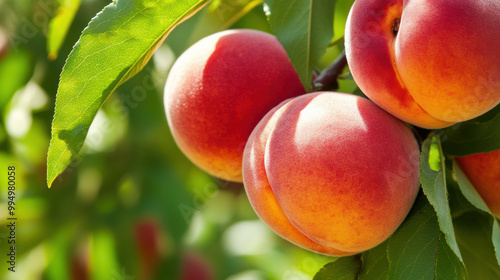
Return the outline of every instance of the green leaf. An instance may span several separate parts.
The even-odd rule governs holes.
[[[209,7],[209,14],[212,16],[217,16],[216,24],[219,26],[217,31],[223,30],[228,28],[258,5],[262,4],[263,0],[242,0],[238,1],[230,0],[215,0]]]
[[[99,229],[98,231],[94,231],[92,238],[91,258],[90,256],[92,271],[92,275],[91,279],[99,280],[118,279],[123,279],[120,276],[126,273],[125,268],[120,268],[118,257],[116,254],[116,247],[115,236],[107,229]]]
[[[207,4],[209,0],[190,0],[182,1],[168,0],[164,1],[138,0],[134,1],[126,0],[118,0],[105,7],[89,24],[82,34],[78,42],[70,54],[63,69],[60,80],[56,102],[54,118],[52,124],[52,136],[48,153],[47,182],[49,188],[55,179],[77,156],[82,147],[89,128],[98,110],[108,97],[117,87],[140,71],[147,63],[156,49],[163,41],[173,28]]]
[[[493,219],[487,215],[477,212],[469,212],[460,216],[454,220],[459,245],[463,255],[464,260],[470,279],[475,279],[479,280],[488,279],[500,279],[500,267],[495,256],[495,252],[490,241],[492,238],[492,233]]]
[[[337,41],[343,38],[344,36],[345,30],[345,26],[347,21],[347,17],[352,5],[353,5],[354,1],[355,0],[344,0],[342,1],[336,1],[335,7],[334,18],[334,35],[333,41]]]
[[[453,160],[453,171],[457,180],[459,186],[462,193],[474,206],[483,211],[491,214],[488,207],[467,177],[455,160]]]
[[[314,280],[331,279],[348,279],[371,280],[386,280],[389,268],[389,263],[387,257],[387,242],[384,242],[376,247],[361,254],[361,258],[359,255],[340,258],[334,262],[327,264],[315,275]]]
[[[500,149],[500,106],[497,106],[496,108],[484,115],[476,119],[466,122],[457,124],[441,131],[439,133],[441,137],[444,152],[448,155],[459,156],[463,156],[476,153],[487,152]]]
[[[53,237],[47,242],[51,248],[47,257],[48,261],[46,272],[46,277],[52,279],[57,280],[61,280],[70,279],[70,273],[71,259],[68,258],[71,252],[73,239],[76,234],[76,227],[72,225],[66,225],[57,231],[53,231]]]
[[[24,86],[29,80],[32,74],[33,70],[31,65],[32,61],[31,55],[23,49],[19,49],[18,51],[11,51],[0,61],[0,76],[1,80],[0,85],[0,112],[4,111],[5,107],[11,99],[17,90]]]
[[[422,151],[420,159],[420,180],[424,193],[436,212],[441,230],[444,234],[449,245],[458,258],[462,260],[460,252],[454,232],[450,208],[449,206],[445,172],[445,160],[442,153],[439,136],[431,133],[422,145]],[[434,171],[429,164],[430,160],[431,150],[432,144],[437,145],[440,165],[441,163],[440,171]]]
[[[361,267],[361,260],[359,255],[353,255],[355,256],[342,257],[333,262],[326,265],[314,276],[313,280],[327,280],[331,279],[342,280],[354,280],[358,279],[358,274]]]
[[[453,170],[459,186],[462,193],[474,206],[483,211],[489,214],[492,234],[492,238],[493,246],[495,249],[496,258],[499,265],[500,263],[500,224],[493,214],[491,212],[486,204],[467,177],[456,162],[457,161],[453,161]]]
[[[359,280],[386,280],[388,275],[389,267],[389,263],[387,255],[387,241],[378,246],[362,254],[362,260],[363,266],[359,274]]]
[[[288,54],[303,84],[307,91],[311,91],[311,85],[312,73],[319,59],[325,52],[333,36],[333,20],[335,1],[327,0],[289,1],[265,0],[266,7],[265,8],[270,24],[278,39],[284,47]]]
[[[73,20],[81,4],[81,0],[58,0],[59,4],[56,16],[51,20],[49,24],[49,28],[47,38],[47,42],[48,56],[50,60],[56,59],[59,51],[62,45]]]
[[[390,268],[387,279],[441,279],[445,280],[458,279],[468,279],[467,273],[463,264],[453,252],[445,240],[445,236],[440,230],[435,212],[429,203],[425,196],[419,195],[415,204],[407,218],[396,232],[389,238],[387,250]]]
[[[468,199],[464,197],[456,180],[455,176],[453,172],[453,168],[446,168],[447,187],[449,196],[449,203],[452,217],[455,218],[465,213],[478,211],[476,207],[470,203]],[[453,166],[453,162],[451,159],[447,159],[447,166]]]
[[[240,19],[251,11],[257,6],[262,4],[262,0],[241,0],[237,1],[231,0],[215,0],[200,12],[196,25],[189,33],[183,32],[181,39],[186,40],[186,47],[191,45],[203,38],[211,34],[227,29]],[[190,36],[186,36],[187,33]]]

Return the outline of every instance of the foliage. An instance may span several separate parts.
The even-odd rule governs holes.
[[[385,242],[372,250],[353,256],[335,259],[307,252],[280,239],[261,223],[249,204],[241,185],[211,178],[188,162],[175,145],[168,129],[162,105],[162,89],[171,64],[188,46],[202,37],[227,28],[251,28],[273,33],[285,48],[305,87],[309,91],[314,72],[325,68],[343,51],[342,36],[346,18],[353,1],[205,0],[130,1],[25,0],[21,1],[0,1],[0,30],[7,34],[9,48],[3,56],[0,48],[0,152],[1,182],[7,182],[6,166],[17,166],[16,214],[22,222],[17,229],[18,247],[17,279],[146,279],[147,264],[141,261],[136,226],[141,220],[153,221],[159,228],[158,254],[157,279],[178,279],[186,252],[195,252],[204,258],[213,271],[215,279],[239,279],[245,276],[256,279],[500,279],[500,224],[455,162],[453,157],[500,149],[500,106],[473,120],[439,130],[416,130],[417,136],[421,137],[420,178],[422,189],[412,210],[397,232]],[[340,76],[340,91],[360,94],[356,84],[347,72]],[[0,253],[6,254],[7,219],[4,215],[0,227]],[[0,279],[13,279],[6,262],[2,261]],[[6,192],[2,192],[1,207],[7,209]]]

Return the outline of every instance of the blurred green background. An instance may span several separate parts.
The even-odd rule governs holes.
[[[68,0],[0,0],[0,181],[3,186],[0,192],[0,279],[104,279],[108,280],[135,279],[214,279],[245,280],[278,279],[310,279],[324,265],[333,259],[303,250],[283,240],[258,219],[248,201],[242,185],[218,180],[209,176],[190,163],[178,149],[169,132],[163,108],[163,88],[170,66],[185,49],[204,36],[229,28],[250,28],[271,32],[261,1],[215,1],[174,30],[142,71],[120,87],[107,101],[94,120],[81,154],[54,183],[50,190],[46,185],[46,158],[59,76],[66,58],[87,24],[110,1],[96,0],[83,0],[72,23],[58,56],[49,58],[47,44],[51,19],[57,14],[59,4],[80,1]],[[16,272],[7,271],[8,235],[7,166],[16,167]],[[331,42],[341,39],[351,1],[337,1],[334,26],[335,36]],[[321,68],[326,66],[342,51],[342,44],[330,47],[321,61]],[[351,79],[341,83],[341,89],[351,92],[356,88]]]

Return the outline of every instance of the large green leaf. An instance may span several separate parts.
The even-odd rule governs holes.
[[[488,113],[473,120],[464,123],[460,123],[439,132],[442,139],[444,154],[456,156],[462,156],[475,153],[487,152],[500,149],[500,105],[489,112]]]
[[[486,204],[467,177],[463,172],[458,164],[453,160],[453,170],[455,174],[459,186],[464,196],[475,206],[479,209],[489,214],[490,218],[491,232],[493,245],[495,249],[495,253],[498,264],[500,264],[500,224],[491,212]]]
[[[387,257],[387,241],[378,246],[368,251],[362,253],[361,257],[358,255],[339,258],[339,259],[326,265],[315,275],[314,280],[339,279],[379,280],[386,280],[389,268],[389,263]]]
[[[47,46],[49,59],[54,60],[57,56],[60,49],[62,45],[73,20],[81,4],[81,0],[58,0],[59,6],[56,15],[51,19],[47,36]]]
[[[500,267],[495,256],[495,252],[491,244],[492,234],[492,219],[488,215],[477,212],[469,212],[460,216],[454,220],[458,242],[460,246],[469,276],[471,280],[500,279]]]
[[[448,195],[445,172],[445,160],[443,156],[439,136],[437,136],[432,132],[427,139],[423,142],[420,160],[420,180],[424,193],[437,214],[437,216],[441,230],[444,234],[445,240],[459,259],[462,260],[462,258],[456,239],[454,232],[452,219],[448,199]]]
[[[386,280],[388,275],[389,268],[389,264],[387,256],[387,241],[378,246],[362,254],[362,260],[363,266],[359,274],[359,280]]]
[[[458,279],[468,279],[467,273],[463,264],[457,256],[453,252],[445,240],[445,235],[441,232],[434,209],[428,202],[425,196],[420,195],[417,200],[412,210],[407,218],[396,232],[390,237],[387,250],[390,267],[387,279],[396,279],[400,280],[407,279],[441,279],[445,280]]]
[[[353,255],[355,256],[344,257],[337,259],[337,260],[326,265],[314,276],[313,280],[327,280],[331,279],[346,280],[354,280],[358,279],[358,274],[361,267],[361,260],[359,255]]]
[[[162,1],[140,0],[118,0],[105,7],[89,24],[82,34],[78,42],[70,54],[63,69],[60,80],[52,128],[52,136],[48,153],[47,180],[49,188],[54,180],[77,156],[82,147],[90,125],[102,104],[117,87],[141,70],[149,60],[156,49],[174,27],[204,6],[209,0],[187,0],[183,1],[169,0]]]
[[[333,36],[333,20],[335,1],[328,0],[288,1],[270,0],[265,0],[266,10],[271,26],[279,40],[286,50],[303,84],[307,91],[311,91],[311,82],[313,69],[320,58],[325,52],[328,45]]]

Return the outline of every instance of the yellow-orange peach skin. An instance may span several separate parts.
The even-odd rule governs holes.
[[[167,118],[172,134],[179,147],[190,160],[211,175],[227,180],[241,182],[242,157],[245,144],[251,132],[264,115],[283,100],[306,93],[300,80],[284,49],[274,36],[260,31],[250,30],[228,30],[211,35],[194,44],[179,57],[170,71],[165,87],[164,100]]]
[[[348,63],[354,79],[364,94],[377,104],[395,116],[414,125],[430,129],[446,127],[454,123],[468,120],[483,114],[500,103],[500,53],[497,48],[500,44],[500,2],[495,0],[404,0],[357,0],[353,5],[348,17],[345,33],[345,44]]]
[[[277,234],[297,245],[322,254],[337,256],[351,255],[375,247],[391,235],[405,218],[414,201],[419,189],[418,172],[418,145],[411,131],[405,124],[366,99],[347,94],[319,92],[305,95],[285,101],[266,115],[252,133],[246,146],[243,159],[243,176],[246,192],[255,211]]]
[[[490,152],[474,154],[456,158],[457,162],[472,184],[489,208],[492,213],[498,218],[500,218],[500,150]]]

